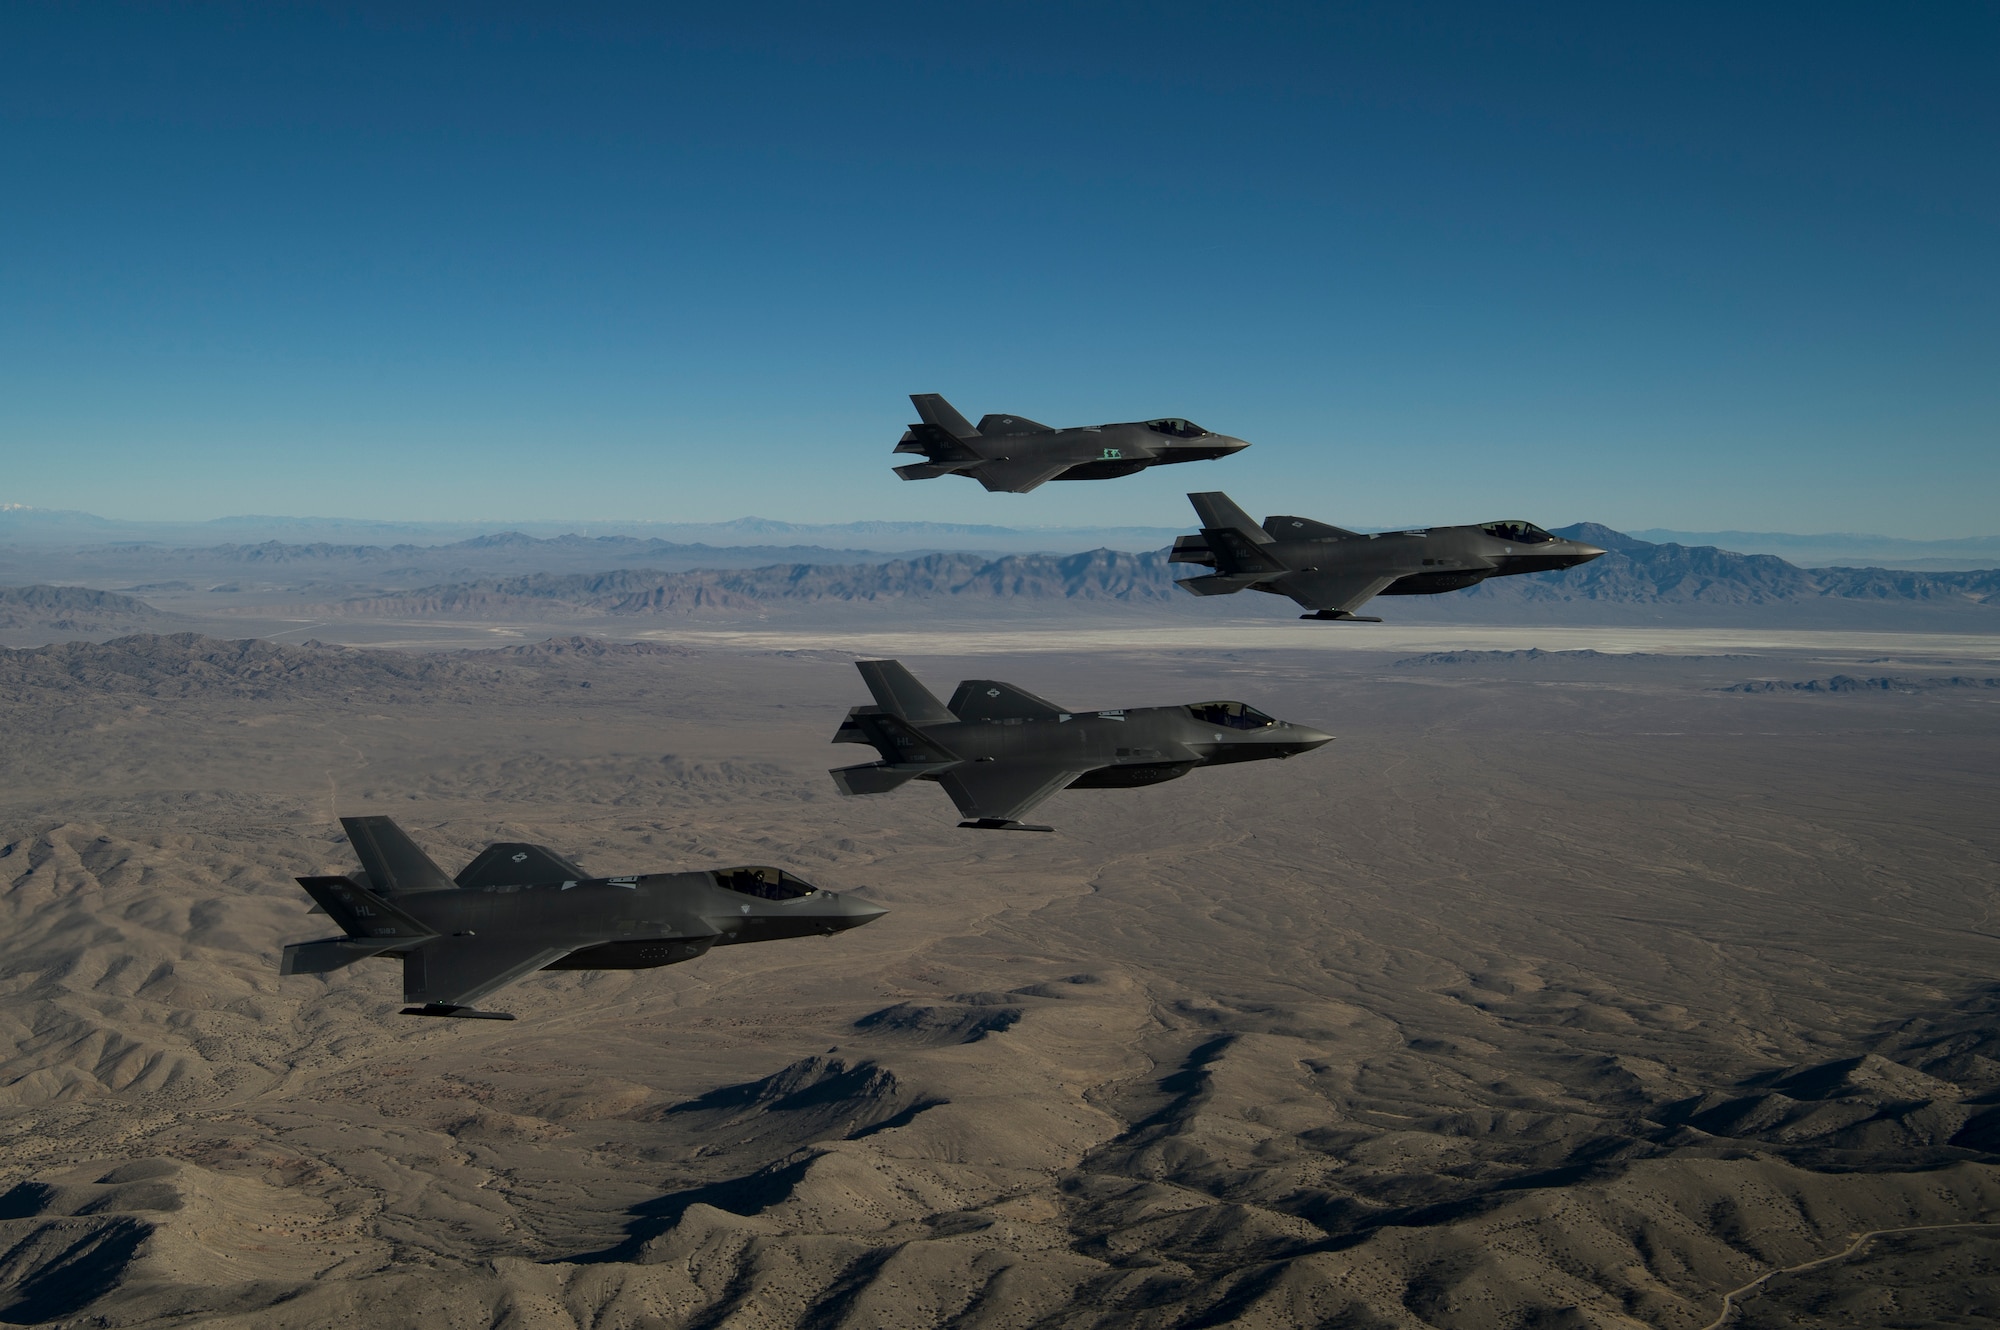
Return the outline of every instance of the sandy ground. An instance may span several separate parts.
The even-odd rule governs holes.
[[[1293,627],[1273,638],[1149,633],[674,635],[687,651],[654,657],[440,658],[426,674],[386,683],[375,652],[304,651],[277,681],[212,669],[77,667],[0,689],[0,1320],[103,1326],[1708,1326],[1729,1289],[1842,1250],[1864,1230],[1971,1223],[1882,1238],[1843,1261],[1776,1277],[1745,1299],[1743,1324],[1981,1324],[1999,1314],[2000,1118],[1994,776],[2000,768],[2000,690],[1732,693],[1743,680],[1972,677],[1995,660],[1993,638],[1864,639]],[[335,815],[391,812],[453,869],[492,838],[540,840],[602,872],[767,862],[890,907],[882,921],[840,937],[742,947],[653,972],[536,977],[503,995],[515,1024],[402,1019],[393,964],[280,981],[280,946],[327,932],[291,876],[350,867]],[[963,675],[1003,678],[1077,708],[1236,698],[1340,736],[1303,758],[1207,771],[1147,791],[1069,791],[1043,807],[1056,836],[962,832],[934,786],[843,800],[823,772],[867,755],[826,741],[863,691],[845,653],[896,651],[943,695]],[[1623,652],[1615,657],[1476,655],[1531,648]]]

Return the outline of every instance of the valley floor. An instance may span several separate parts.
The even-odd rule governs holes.
[[[986,1326],[1707,1327],[1751,1281],[1735,1325],[1975,1325],[2000,1317],[2000,818],[2000,664],[1993,638],[1839,639],[1388,626],[1330,649],[1277,626],[1220,637],[1065,628],[1066,637],[665,633],[656,652],[424,653],[297,647],[258,660],[164,638],[5,666],[0,709],[0,1321],[104,1326]],[[352,867],[336,815],[392,813],[452,870],[493,838],[543,841],[600,873],[765,862],[889,907],[886,918],[839,937],[733,948],[656,972],[542,975],[504,993],[514,1024],[403,1019],[392,964],[279,980],[281,945],[329,932],[291,878]],[[935,786],[842,799],[824,771],[867,756],[826,742],[863,689],[848,659],[893,650],[943,696],[964,675],[1000,678],[1079,709],[1232,698],[1340,736],[1313,755],[1204,772],[1152,789],[1065,792],[1039,810],[1055,836],[963,832]]]

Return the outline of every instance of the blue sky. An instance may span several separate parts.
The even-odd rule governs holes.
[[[413,519],[926,518],[1018,524],[1182,524],[1188,488],[1361,526],[1513,516],[1642,528],[1871,531],[1932,538],[2000,531],[2000,9],[1990,5],[921,5],[799,6],[34,4],[0,12],[0,501],[155,519],[259,512]],[[998,409],[1064,425],[1178,413],[1256,444],[1238,458],[1008,497],[956,479],[904,484],[887,471],[912,391],[943,391],[971,418]]]

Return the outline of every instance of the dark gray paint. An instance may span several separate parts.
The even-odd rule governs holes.
[[[906,431],[894,451],[924,456],[926,462],[894,468],[905,481],[959,473],[975,479],[989,491],[1026,493],[1051,480],[1109,479],[1129,475],[1152,466],[1218,458],[1250,446],[1244,440],[1208,431],[1183,419],[1171,418],[1056,429],[1018,416],[989,414],[975,428],[939,394],[913,394],[911,399],[921,419]]]
[[[852,709],[833,740],[872,745],[884,760],[831,771],[837,787],[846,795],[885,793],[915,778],[940,782],[956,804],[967,828],[1049,831],[1016,820],[1051,795],[1064,788],[1131,788],[1178,778],[1196,767],[1291,756],[1331,742],[1332,735],[1276,720],[1237,701],[1097,711],[1069,711],[1010,684],[992,680],[962,681],[947,707],[895,660],[856,662],[877,703]]]
[[[1301,618],[1364,621],[1352,612],[1376,595],[1438,594],[1468,588],[1488,578],[1563,569],[1598,558],[1606,551],[1594,545],[1560,538],[1528,522],[1510,521],[1365,534],[1298,517],[1273,515],[1258,525],[1222,492],[1188,494],[1202,523],[1201,534],[1177,538],[1170,560],[1207,565],[1218,572],[1181,581],[1176,585],[1196,595],[1228,594],[1247,589],[1289,596],[1312,613]]]
[[[592,878],[572,862],[543,847],[512,842],[490,846],[453,880],[388,817],[341,819],[365,871],[357,875],[298,878],[319,907],[346,930],[343,936],[285,946],[280,968],[283,975],[329,972],[375,954],[403,961],[406,1015],[512,1018],[474,1010],[468,1004],[540,969],[650,969],[697,958],[714,946],[830,934],[872,921],[886,910],[819,889],[775,868],[755,867]]]

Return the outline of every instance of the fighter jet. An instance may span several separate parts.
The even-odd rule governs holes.
[[[280,975],[327,973],[369,956],[399,957],[403,967],[403,1015],[512,1020],[508,1013],[477,1010],[468,1005],[539,970],[645,969],[696,959],[715,946],[833,933],[865,924],[887,912],[880,907],[818,889],[782,870],[762,866],[596,878],[548,848],[524,843],[492,844],[452,879],[388,817],[340,819],[364,870],[360,875],[297,878],[316,906],[346,930],[343,936],[285,946]]]
[[[946,707],[896,660],[865,660],[856,663],[877,704],[852,708],[832,741],[871,744],[884,760],[830,771],[837,787],[845,795],[882,794],[914,778],[938,781],[954,801],[967,828],[1049,832],[1054,828],[1016,820],[1056,792],[1066,788],[1131,788],[1176,779],[1196,767],[1291,756],[1328,744],[1334,736],[1273,718],[1239,701],[1218,701],[1179,706],[1073,712],[1009,684],[992,680],[964,680]]]
[[[939,394],[914,394],[910,397],[922,421],[909,427],[894,452],[922,455],[926,462],[893,468],[906,481],[952,474],[968,475],[993,492],[1028,493],[1049,480],[1093,480],[1127,476],[1151,466],[1218,458],[1248,448],[1248,442],[1230,436],[1214,434],[1184,419],[1172,418],[1057,429],[1013,415],[987,414],[975,428]]]
[[[1465,589],[1491,577],[1564,569],[1596,559],[1606,551],[1596,546],[1560,538],[1526,521],[1512,521],[1365,534],[1293,516],[1271,516],[1258,526],[1222,492],[1188,494],[1202,525],[1200,534],[1177,538],[1169,561],[1208,565],[1218,572],[1179,581],[1176,585],[1196,595],[1220,595],[1247,589],[1289,596],[1310,612],[1301,619],[1382,622],[1353,612],[1374,596],[1433,594]]]

